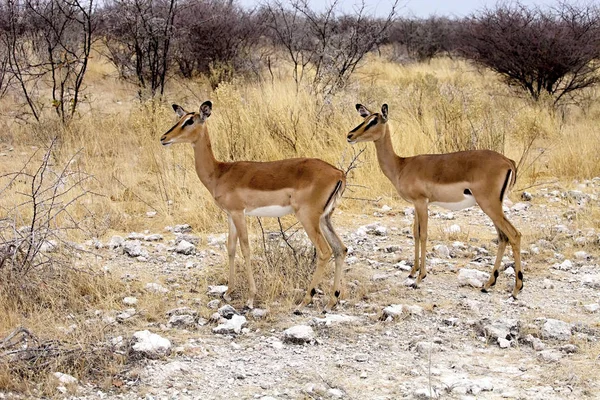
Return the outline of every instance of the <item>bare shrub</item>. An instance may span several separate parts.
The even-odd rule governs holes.
[[[0,40],[4,48],[0,56],[0,63],[4,71],[4,86],[0,92],[7,90],[8,83],[20,92],[26,107],[35,120],[39,121],[45,104],[44,93],[49,92],[51,99],[51,106],[63,124],[70,121],[74,116],[82,97],[84,78],[86,74],[96,27],[94,0],[81,1],[51,0],[28,0],[24,2],[8,1],[2,9],[2,21],[0,28]]]
[[[268,18],[267,22],[274,44],[284,49],[292,68],[292,74],[298,90],[305,77],[310,80],[309,84],[314,92],[324,94],[332,94],[344,87],[351,76],[367,53],[383,42],[396,13],[397,0],[393,5],[392,9],[385,19],[380,20],[367,15],[364,0],[353,15],[336,15],[339,11],[339,1],[334,1],[321,12],[313,11],[306,0],[290,0],[286,2],[275,0],[263,6]]]
[[[163,94],[172,60],[172,41],[174,33],[174,21],[177,10],[177,0],[113,0],[106,3],[103,11],[102,36],[106,50],[105,55],[119,72],[121,78],[134,83],[139,87],[138,96],[142,99]]]
[[[213,83],[213,88],[222,80],[228,80],[228,70],[238,73],[245,73],[253,70],[256,71],[256,66],[252,65],[253,53],[261,53],[258,46],[264,26],[261,22],[261,15],[255,12],[243,9],[236,2],[217,0],[208,0],[200,1],[186,0],[180,4],[180,10],[175,19],[175,37],[173,41],[174,60],[181,74],[186,78],[190,78],[198,74],[216,75]]]
[[[457,22],[444,17],[439,17],[433,16],[426,19],[402,19],[395,22],[390,29],[388,41],[393,45],[394,51],[394,59],[401,59],[404,53],[410,58],[421,62],[429,60],[439,55],[447,54],[451,54],[455,47],[454,37],[457,26]]]
[[[518,87],[528,92],[533,99],[538,100],[544,94],[553,96],[555,104],[566,97],[573,97],[579,90],[598,84],[600,77],[597,72],[600,66],[597,60],[600,54],[600,16],[597,7],[572,5],[562,2],[557,8],[550,10],[543,10],[539,8],[529,8],[518,2],[486,10],[465,20],[459,36],[461,53],[467,58],[500,74],[509,85]]]
[[[69,262],[74,248],[67,235],[71,231],[80,230],[82,222],[74,212],[81,199],[90,193],[83,186],[92,176],[71,167],[73,158],[61,169],[54,169],[52,154],[55,148],[54,140],[44,154],[38,168],[32,168],[36,154],[19,171],[6,174],[0,177],[5,181],[0,189],[0,194],[13,200],[10,205],[4,203],[0,208],[5,216],[0,219],[0,299],[10,303],[23,310],[49,303],[57,304],[70,292],[68,276],[73,269]],[[43,286],[48,290],[39,290]]]

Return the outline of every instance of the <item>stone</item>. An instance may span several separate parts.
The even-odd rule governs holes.
[[[176,246],[175,251],[177,253],[186,255],[190,255],[194,253],[196,248],[193,244],[185,240],[183,240]]]
[[[125,310],[118,314],[117,313],[116,320],[119,322],[124,322],[129,319],[130,319],[136,315],[136,309],[134,308],[130,308]]]
[[[577,352],[578,351],[578,347],[576,345],[572,344],[566,344],[560,347],[560,351],[564,352],[568,354],[573,354]]]
[[[218,309],[218,314],[222,317],[226,319],[230,319],[235,315],[239,315],[239,313],[230,305],[225,305]]]
[[[435,399],[439,398],[439,395],[435,388],[421,388],[414,391],[413,395],[415,399]]]
[[[291,327],[287,329],[283,332],[284,341],[297,344],[301,344],[313,342],[315,339],[314,332],[311,326],[305,325],[297,325]]]
[[[566,259],[561,264],[557,263],[552,266],[555,269],[566,271],[572,270],[573,264],[570,260]]]
[[[402,315],[403,313],[415,315],[423,315],[423,308],[417,305],[411,305],[395,304],[384,308],[383,310],[382,319],[385,319],[389,317],[396,318]]]
[[[598,303],[592,303],[583,306],[584,308],[587,312],[594,313],[598,312],[599,309],[600,311],[600,304]]]
[[[218,308],[220,304],[220,300],[218,299],[213,299],[207,303],[207,307],[210,309],[216,309]]]
[[[122,301],[124,305],[129,306],[135,306],[137,303],[137,298],[135,297],[124,297]]]
[[[54,372],[53,375],[58,381],[60,383],[64,385],[73,385],[78,383],[78,379],[69,374],[58,372]]]
[[[238,334],[240,333],[244,325],[246,325],[247,321],[245,317],[240,315],[232,315],[230,319],[221,319],[221,323],[217,327],[213,328],[213,332],[219,334],[229,334],[233,333]]]
[[[344,393],[342,390],[335,388],[330,388],[327,392],[331,398],[340,398],[344,397]]]
[[[147,283],[145,286],[145,290],[151,292],[160,294],[164,294],[169,292],[169,290],[158,283],[150,282],[152,283]]]
[[[501,344],[500,339],[511,341],[518,338],[519,332],[519,321],[516,319],[507,319],[497,320],[490,322],[486,318],[478,322],[478,329],[486,338],[491,339],[492,342],[497,342],[499,345],[506,344],[503,340]]]
[[[39,251],[43,253],[49,253],[57,251],[58,247],[58,242],[54,240],[44,240],[41,244],[39,248]]]
[[[120,236],[116,235],[114,236],[112,236],[110,240],[107,244],[107,247],[111,249],[114,249],[122,246],[124,242],[124,238]]]
[[[571,333],[572,325],[563,321],[554,319],[547,319],[542,328],[541,333],[544,338],[559,340],[564,341],[571,339]]]
[[[368,355],[363,353],[360,353],[355,355],[355,360],[358,362],[364,362],[368,361]]]
[[[207,238],[207,244],[210,246],[218,247],[225,244],[227,240],[227,235],[225,234],[222,234],[218,235],[209,235]]]
[[[563,354],[556,350],[552,349],[547,349],[549,350],[544,350],[540,352],[539,353],[539,357],[543,360],[547,362],[558,362],[562,357],[563,359]]]
[[[436,255],[441,258],[450,258],[450,252],[449,248],[445,245],[440,244],[438,245],[433,246],[433,250]]]
[[[251,314],[254,319],[261,319],[265,317],[268,313],[268,311],[264,309],[257,308],[253,308],[255,309],[252,309]]]
[[[143,358],[156,359],[169,355],[172,346],[169,340],[157,334],[152,333],[147,330],[139,331],[134,333],[131,340],[131,350],[133,354]]]
[[[456,224],[453,224],[448,227],[444,228],[444,232],[450,234],[456,234],[461,232],[461,228],[460,225]]]
[[[591,257],[587,252],[583,251],[578,251],[574,253],[574,257],[579,260],[587,260],[591,259]]]
[[[176,225],[172,228],[172,232],[175,233],[184,233],[191,232],[191,226],[188,224],[178,224],[180,225]]]
[[[191,315],[188,314],[184,315],[172,315],[169,320],[167,324],[171,327],[184,328],[191,328],[195,327],[195,318]]]
[[[462,268],[459,271],[457,279],[460,286],[470,286],[478,288],[481,288],[489,278],[491,274],[474,269]]]
[[[425,341],[421,341],[423,342],[418,342],[415,347],[415,348],[418,354],[425,355],[439,351],[440,347],[438,344],[431,342]]]
[[[209,289],[207,293],[210,296],[215,296],[219,297],[223,296],[223,294],[227,292],[228,288],[228,286],[224,285],[214,285],[216,286],[209,285],[208,288]]]
[[[186,233],[184,234],[176,234],[175,243],[175,245],[179,245],[178,244],[183,241],[186,241],[196,246],[200,244],[200,237],[196,235]]]
[[[324,318],[314,318],[310,321],[311,325],[320,326],[328,326],[336,324],[355,324],[360,322],[361,320],[359,317],[342,314],[326,314]]]
[[[509,348],[511,345],[511,341],[508,340],[503,338],[498,338],[497,340],[500,347],[501,348]]]
[[[521,199],[525,201],[531,201],[533,197],[532,196],[529,192],[524,191],[524,192],[521,193]]]
[[[123,249],[123,253],[131,257],[148,257],[149,255],[148,251],[144,248],[139,240],[135,240],[131,241],[128,240],[122,245]]]
[[[155,241],[159,241],[163,240],[163,236],[160,234],[149,234],[151,235],[147,235],[142,238],[146,241],[154,242]]]

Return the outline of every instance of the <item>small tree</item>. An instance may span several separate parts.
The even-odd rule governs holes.
[[[44,102],[39,92],[45,90],[44,82],[49,81],[52,106],[62,123],[66,123],[73,118],[81,99],[81,93],[91,51],[96,25],[93,0],[28,0],[24,2],[8,0],[3,9],[0,37],[6,56],[4,67],[9,78],[4,81],[13,83],[21,93],[33,117],[39,121]]]
[[[401,51],[405,52],[409,57],[418,61],[427,61],[440,54],[449,54],[454,48],[454,37],[456,29],[456,22],[444,17],[437,17],[433,16],[426,19],[403,19],[396,21],[390,29],[389,40],[394,46],[396,55],[401,54]]]
[[[353,14],[337,16],[340,1],[334,0],[322,13],[311,9],[307,0],[291,0],[287,3],[275,0],[265,6],[270,31],[276,45],[282,46],[288,55],[293,67],[292,73],[298,87],[306,72],[309,71],[312,78],[311,88],[319,93],[330,94],[343,87],[365,56],[369,52],[384,41],[388,30],[396,14],[397,0],[385,19],[375,19],[367,14],[364,0]]]
[[[600,55],[600,20],[597,8],[573,6],[563,3],[553,10],[530,9],[521,4],[517,3],[513,5],[503,5],[491,10],[486,10],[465,20],[460,35],[460,51],[465,57],[491,69],[503,76],[508,84],[526,90],[536,101],[544,93],[554,96],[555,104],[566,96],[571,96],[579,90],[594,85],[600,81],[600,77],[597,73],[600,66],[597,60]]]
[[[107,57],[117,69],[121,77],[137,84],[139,88],[138,94],[140,98],[145,98],[147,93],[151,97],[163,94],[169,69],[172,61],[171,47],[174,31],[174,20],[177,10],[177,0],[113,0],[105,6],[102,31]]]

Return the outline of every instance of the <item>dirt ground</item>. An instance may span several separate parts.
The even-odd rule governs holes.
[[[192,255],[176,254],[173,234],[163,231],[164,239],[154,242],[140,240],[140,246],[148,253],[133,257],[123,252],[123,245],[100,248],[107,269],[123,274],[124,279],[151,279],[170,291],[164,298],[176,299],[176,305],[196,310],[193,326],[178,327],[168,323],[168,315],[146,323],[147,329],[171,341],[171,354],[155,360],[144,358],[134,363],[110,389],[82,382],[70,399],[396,399],[400,398],[481,399],[600,399],[600,232],[598,199],[600,178],[588,181],[536,187],[529,196],[513,193],[513,204],[506,204],[507,216],[523,234],[524,289],[517,301],[509,297],[514,281],[512,250],[507,250],[497,285],[487,294],[459,278],[462,268],[490,273],[496,252],[495,231],[488,217],[477,207],[457,212],[431,207],[427,264],[429,273],[419,289],[410,288],[407,278],[413,255],[411,208],[404,202],[366,207],[363,214],[338,213],[333,219],[350,251],[345,272],[345,299],[325,320],[320,311],[330,291],[331,278],[321,286],[325,294],[316,294],[315,303],[299,316],[259,302],[257,306],[268,311],[265,317],[246,312],[247,322],[240,333],[216,334],[213,330],[218,324],[208,319],[224,302],[208,304],[207,283],[197,279],[197,270],[227,264],[223,236],[203,237]],[[297,325],[309,325],[315,335],[302,345],[285,339],[284,330]],[[397,313],[385,314],[384,307],[398,304]],[[149,308],[142,301],[133,306],[140,313]],[[236,299],[234,306],[241,312],[242,299]]]

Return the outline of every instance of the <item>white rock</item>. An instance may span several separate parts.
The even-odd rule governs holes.
[[[148,218],[152,218],[156,216],[157,212],[155,211],[150,211],[146,212],[146,214]]]
[[[136,315],[136,311],[135,308],[130,308],[123,311],[116,316],[116,320],[119,322],[124,322],[129,319]]]
[[[218,299],[213,299],[207,303],[207,307],[210,309],[216,309],[218,308],[220,304],[220,300]]]
[[[131,306],[133,306],[137,304],[137,298],[135,297],[124,297],[122,301],[124,305]]]
[[[257,308],[253,308],[255,309],[252,309],[251,314],[254,319],[261,319],[265,317],[268,313],[268,311],[264,309]]]
[[[566,322],[560,320],[552,319],[547,319],[542,328],[541,333],[544,338],[554,339],[564,341],[571,339],[571,333],[572,325]]]
[[[562,262],[563,263],[558,264],[558,263],[553,265],[554,270],[555,269],[567,271],[571,270],[573,266],[572,262],[569,260],[567,259]]]
[[[341,390],[336,388],[332,388],[327,391],[330,397],[335,398],[340,398],[344,397],[344,392]]]
[[[579,260],[586,260],[590,258],[590,256],[587,252],[583,251],[578,251],[574,253],[574,257]]]
[[[419,399],[436,399],[440,396],[439,395],[435,388],[422,388],[414,391],[413,394],[414,398]]]
[[[326,314],[324,318],[316,318],[316,317],[311,320],[311,324],[316,325],[329,326],[335,324],[355,324],[361,321],[359,317],[342,314]]]
[[[502,338],[498,338],[497,340],[500,347],[501,348],[508,348],[511,346],[511,342],[509,340]]]
[[[227,240],[227,238],[226,234],[222,234],[218,235],[209,235],[207,238],[207,244],[210,246],[218,247],[225,244]]]
[[[450,258],[450,252],[448,247],[440,244],[438,245],[433,246],[433,250],[435,254],[439,257],[444,258]]]
[[[314,341],[314,332],[311,326],[305,325],[297,325],[287,329],[283,332],[284,340],[288,342],[301,344],[310,342]]]
[[[396,318],[400,316],[404,313],[409,314],[416,315],[420,316],[423,315],[423,308],[417,305],[411,305],[396,304],[383,308],[383,320],[387,317]]]
[[[135,332],[133,335],[132,340],[133,345],[131,347],[133,351],[141,356],[152,359],[156,359],[168,355],[172,346],[169,340],[157,334],[152,333],[147,330]]]
[[[129,240],[124,242],[123,247],[123,253],[131,257],[139,257],[139,256],[148,258],[149,254],[148,251],[144,248],[139,240],[128,241]]]
[[[556,362],[563,358],[563,354],[560,352],[556,350],[552,349],[547,349],[549,350],[543,350],[539,353],[539,357],[545,361],[548,362]]]
[[[417,352],[422,355],[428,355],[435,352],[439,351],[440,347],[438,344],[426,341],[421,341],[423,342],[418,342],[415,347]]]
[[[221,296],[228,290],[228,286],[224,285],[217,285],[215,286],[209,285],[208,288],[209,289],[207,294],[210,296],[216,296],[220,297]]]
[[[189,315],[194,316],[194,317],[198,315],[198,311],[189,307],[178,307],[180,308],[175,308],[170,310],[166,312],[166,316],[181,315]]]
[[[481,288],[490,277],[489,273],[488,273],[473,269],[461,268],[459,271],[457,278],[460,286],[470,286],[478,288]]]
[[[232,315],[231,319],[221,319],[221,324],[214,328],[213,327],[213,332],[219,334],[229,334],[234,333],[239,334],[241,331],[244,325],[246,325],[247,321],[245,317],[240,315]]]
[[[191,232],[191,226],[188,224],[180,224],[175,226],[171,229],[173,233],[182,233]]]
[[[149,234],[151,235],[147,235],[142,238],[146,241],[159,241],[163,240],[163,236],[160,234]]]
[[[148,283],[145,285],[145,289],[150,292],[162,294],[168,293],[170,291],[169,290],[158,283],[150,282],[152,283]]]
[[[58,246],[58,242],[54,240],[46,240],[40,245],[39,250],[40,252],[47,253],[55,252],[57,250]]]
[[[167,324],[171,327],[190,328],[191,328],[195,326],[195,318],[191,315],[187,314],[189,315],[172,315],[169,320]]]
[[[594,313],[600,310],[600,304],[596,303],[592,303],[583,306],[585,310],[591,313]]]
[[[71,385],[76,384],[78,383],[78,379],[68,374],[63,373],[59,372],[54,372],[53,375],[58,381],[60,383],[64,385]]]
[[[233,315],[239,315],[239,314],[235,308],[228,304],[223,306],[218,309],[218,313],[223,317],[227,319],[231,319]]]
[[[454,224],[446,228],[444,228],[444,232],[450,234],[460,233],[461,232],[461,228],[460,225],[456,224]]]
[[[186,255],[189,255],[195,252],[195,246],[191,243],[185,240],[183,240],[175,247],[175,252]]]

